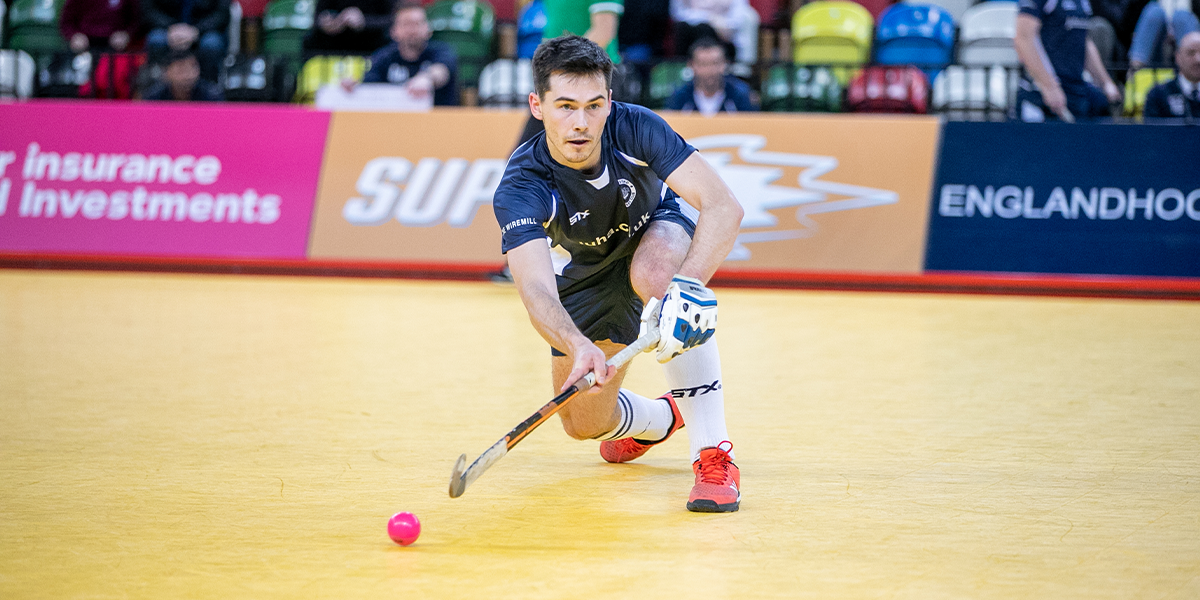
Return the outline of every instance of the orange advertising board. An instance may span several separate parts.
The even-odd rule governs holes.
[[[928,219],[928,202],[940,126],[936,118],[832,115],[754,114],[709,118],[665,112],[666,120],[704,155],[733,190],[746,212],[738,242],[725,265],[725,271],[775,273],[810,271],[920,274]],[[310,258],[440,265],[500,265],[499,231],[489,203],[526,115],[518,111],[446,110],[423,114],[334,113],[331,123],[310,245]]]

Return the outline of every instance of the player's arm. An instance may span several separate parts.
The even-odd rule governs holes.
[[[1046,54],[1040,38],[1040,31],[1042,27],[1042,21],[1036,17],[1026,13],[1018,13],[1016,20],[1016,34],[1013,42],[1018,56],[1026,71],[1034,81],[1042,95],[1046,106],[1060,115],[1066,110],[1066,97],[1059,80]]]
[[[582,36],[594,42],[602,48],[607,48],[608,44],[616,37],[618,30],[618,13],[607,10],[604,10],[602,6],[593,6],[600,9],[590,13],[590,25],[588,31]]]
[[[744,212],[733,193],[707,161],[698,152],[694,152],[666,178],[666,182],[669,187],[700,212],[690,248],[678,273],[706,284],[733,248]]]
[[[1101,88],[1110,102],[1117,103],[1122,100],[1122,92],[1112,79],[1105,66],[1098,49],[1090,37],[1086,41],[1085,70],[1092,75],[1093,79]]]
[[[574,362],[572,371],[563,385],[564,390],[577,380],[590,372],[596,374],[597,390],[616,373],[616,367],[605,367],[605,353],[579,331],[559,299],[556,280],[548,247],[544,239],[534,239],[507,252],[509,267],[520,296],[534,327],[549,344],[571,356]]]

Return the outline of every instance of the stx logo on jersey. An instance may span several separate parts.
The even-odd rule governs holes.
[[[899,195],[894,191],[826,181],[821,178],[838,167],[838,158],[831,156],[806,155],[762,150],[767,144],[767,137],[751,134],[721,134],[688,139],[689,143],[696,148],[729,186],[745,212],[733,251],[727,260],[748,260],[752,256],[747,244],[812,237],[820,227],[809,215],[866,208],[898,203]],[[780,228],[780,221],[770,211],[793,206],[797,207],[795,215],[797,227]],[[783,167],[801,167],[796,186],[773,185],[783,174]]]
[[[704,395],[716,391],[721,390],[722,386],[719,379],[707,385],[702,385],[691,388],[686,388],[672,389],[671,391],[673,398],[694,397],[700,395]]]
[[[569,222],[573,225],[587,218],[590,214],[590,210],[583,210],[585,211],[577,212],[569,218]]]
[[[460,158],[451,158],[444,161],[434,158],[422,158],[414,165],[409,159],[397,157],[378,157],[365,165],[356,183],[356,190],[360,196],[347,199],[341,215],[349,223],[355,225],[380,225],[392,219],[409,226],[426,227],[446,222],[453,227],[469,227],[480,204],[490,205],[505,168],[506,161],[499,159],[478,159],[471,161]]]

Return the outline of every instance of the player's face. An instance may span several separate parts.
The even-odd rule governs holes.
[[[585,170],[597,165],[601,157],[599,150],[602,131],[611,109],[611,96],[603,75],[599,74],[589,77],[577,77],[553,73],[549,79],[549,87],[544,96],[539,98],[536,93],[530,94],[530,106],[533,116],[543,121],[548,146],[552,157],[559,163],[574,169]]]
[[[1176,54],[1176,61],[1180,71],[1186,78],[1193,82],[1200,81],[1200,33],[1193,32],[1186,35],[1180,42]]]

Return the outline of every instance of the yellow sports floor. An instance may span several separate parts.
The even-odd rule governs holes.
[[[550,398],[548,347],[535,334],[513,289],[486,284],[341,279],[10,271],[0,271],[0,598],[669,598],[865,598],[1194,599],[1200,597],[1200,303],[958,296],[719,290],[727,412],[743,483],[742,511],[723,515],[690,514],[683,508],[692,479],[684,433],[628,466],[603,464],[594,442],[572,442],[553,418],[454,501],[446,493],[451,466],[461,452],[473,458]],[[385,536],[387,518],[411,510],[423,520],[423,537],[412,547],[397,547]],[[645,354],[636,360],[627,383],[646,396],[666,392],[659,366]]]

